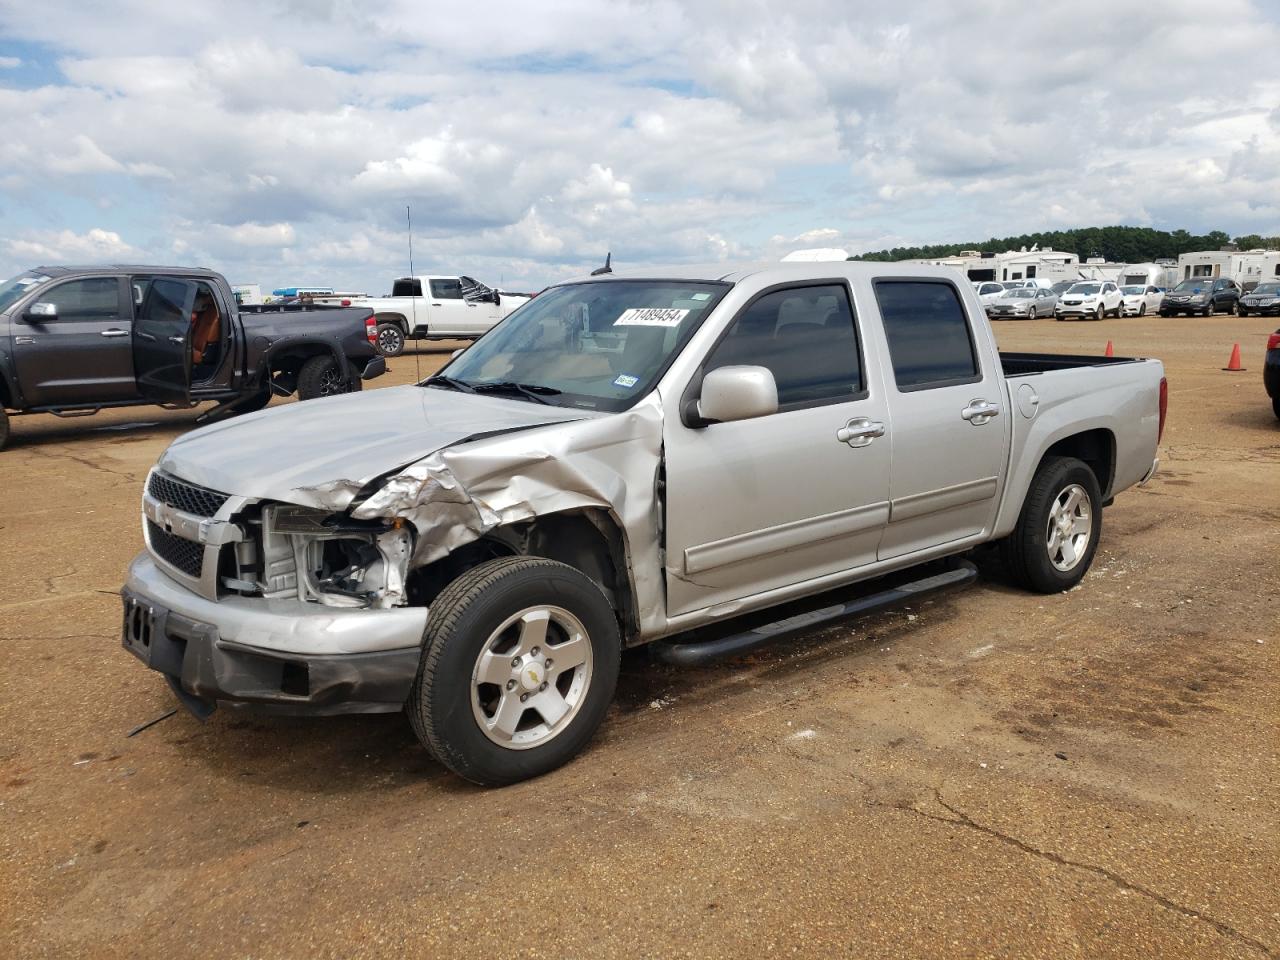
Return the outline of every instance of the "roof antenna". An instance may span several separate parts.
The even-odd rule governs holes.
[[[406,217],[408,232],[408,245],[410,276],[411,281],[409,286],[413,319],[413,332],[416,336],[418,332],[418,323],[416,313],[417,296],[413,295],[418,282],[414,276],[414,264],[413,259],[412,236],[411,207],[406,203]],[[420,353],[415,345],[415,366],[416,382],[421,382]]]
[[[590,275],[595,276],[607,274],[611,274],[613,272],[611,266],[611,251],[606,254],[605,265],[592,271]]]

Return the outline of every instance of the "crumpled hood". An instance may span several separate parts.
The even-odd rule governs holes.
[[[595,413],[490,396],[481,396],[411,385],[294,403],[235,418],[190,432],[174,441],[160,458],[159,467],[175,476],[229,494],[304,503],[314,498],[297,492],[337,484],[352,492],[371,480],[471,436],[594,417]]]

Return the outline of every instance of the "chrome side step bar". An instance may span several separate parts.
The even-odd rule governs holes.
[[[784,637],[916,600],[922,595],[969,586],[978,578],[977,568],[968,560],[952,560],[950,569],[914,581],[898,584],[876,592],[798,614],[718,638],[683,642],[672,640],[657,641],[649,646],[659,661],[678,666],[694,666],[725,657],[739,655]]]

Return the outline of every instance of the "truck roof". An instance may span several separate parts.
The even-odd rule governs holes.
[[[134,273],[160,273],[172,275],[199,276],[220,275],[210,268],[131,264],[98,264],[94,265],[55,265],[34,267],[28,272],[41,274],[52,278],[72,274],[112,274],[125,272]]]
[[[736,283],[751,277],[782,283],[795,279],[807,279],[824,276],[835,277],[885,276],[936,277],[943,273],[956,274],[956,268],[898,262],[860,261],[818,261],[800,262],[766,261],[762,262],[696,264],[654,267],[615,271],[608,274],[575,278],[566,282],[596,282],[614,279],[686,280],[719,281]]]

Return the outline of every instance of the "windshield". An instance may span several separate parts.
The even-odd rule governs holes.
[[[1190,292],[1203,290],[1212,285],[1212,278],[1194,278],[1181,281],[1174,289],[1177,292]]]
[[[518,399],[613,412],[625,409],[646,393],[699,324],[730,288],[729,284],[702,281],[608,280],[555,286],[518,309],[445,368],[443,381],[424,380],[424,385],[507,394]]]
[[[1094,283],[1079,283],[1072,286],[1067,292],[1071,294],[1086,295],[1097,295],[1100,291],[1100,284]]]
[[[1071,288],[1075,283],[1071,281],[1055,283],[1051,288],[1052,292],[1058,294],[1062,294]]]
[[[1143,295],[1146,291],[1145,285],[1129,285],[1121,288],[1121,292],[1126,295]]]
[[[1002,283],[1004,289],[1008,290],[1024,288],[1025,284],[1021,281],[1008,281]]]
[[[27,273],[17,276],[0,285],[0,313],[7,311],[13,304],[39,285],[47,282],[50,278],[44,275]]]
[[[1280,283],[1274,282],[1269,282],[1265,283],[1259,283],[1252,292],[1254,295],[1273,296],[1280,295]]]

